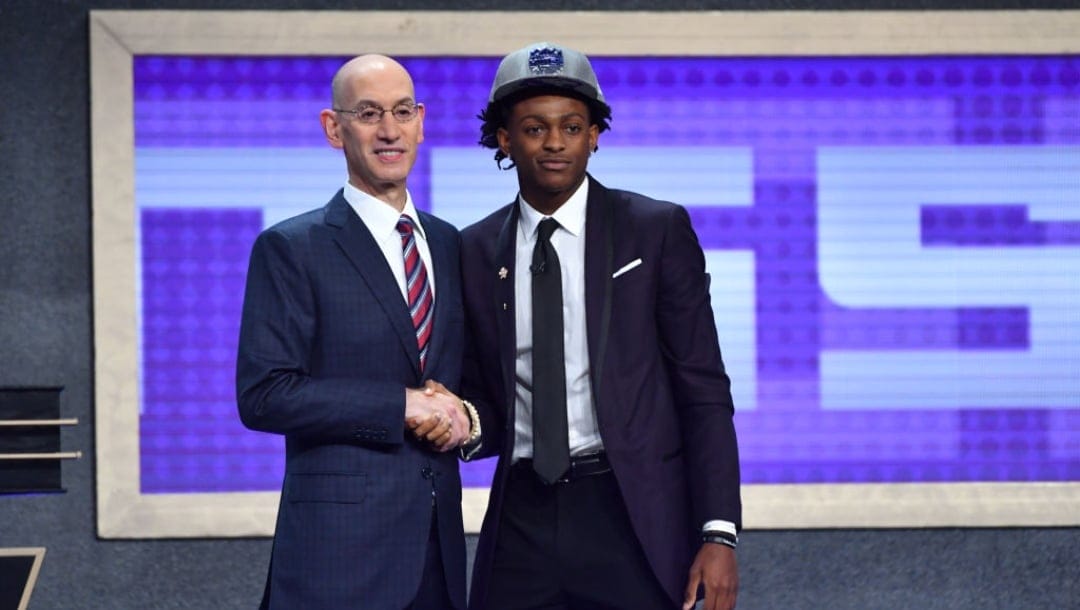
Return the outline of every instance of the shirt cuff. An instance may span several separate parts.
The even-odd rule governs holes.
[[[703,535],[710,533],[726,533],[734,536],[737,534],[735,524],[732,522],[724,520],[711,520],[706,522],[702,528]]]
[[[735,524],[725,520],[710,520],[703,525],[702,530],[702,538],[704,543],[715,543],[724,545],[734,549],[737,547],[738,541]]]

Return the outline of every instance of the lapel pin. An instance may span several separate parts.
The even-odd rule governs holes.
[[[498,272],[499,279],[503,280],[507,278],[508,276],[508,271],[506,267],[501,267]]]

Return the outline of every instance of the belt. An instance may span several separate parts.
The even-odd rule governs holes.
[[[570,457],[570,465],[566,472],[553,483],[566,483],[588,477],[607,473],[613,471],[606,454],[601,452]],[[532,474],[534,461],[530,458],[523,458],[514,463],[512,467],[525,469]]]

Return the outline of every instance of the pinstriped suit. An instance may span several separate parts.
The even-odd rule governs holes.
[[[404,427],[405,387],[418,387],[429,377],[457,392],[463,346],[463,315],[460,293],[458,232],[450,225],[421,211],[420,216],[431,251],[436,299],[429,355],[423,375],[419,370],[415,330],[399,288],[373,237],[339,191],[325,207],[294,217],[264,231],[253,246],[246,287],[237,368],[238,405],[242,421],[248,428],[285,435],[286,465],[264,605],[273,608],[335,609],[354,608],[399,610],[411,602],[419,586],[432,513],[432,493],[436,496],[439,537],[448,592],[456,607],[464,607],[465,553],[460,506],[460,481],[455,454],[435,454],[414,440]]]

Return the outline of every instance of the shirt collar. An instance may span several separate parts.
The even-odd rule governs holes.
[[[358,189],[352,185],[346,182],[343,194],[346,200],[376,238],[380,240],[390,235],[397,236],[396,225],[402,215],[408,216],[412,221],[415,228],[420,237],[426,240],[426,235],[410,193],[406,190],[406,203],[400,213],[388,204]]]
[[[585,223],[589,179],[587,175],[582,183],[564,204],[559,207],[551,216],[559,223],[560,227],[576,237],[581,234]],[[533,237],[540,222],[546,217],[530,205],[519,192],[518,198],[520,213],[519,224],[523,236],[529,238]]]

